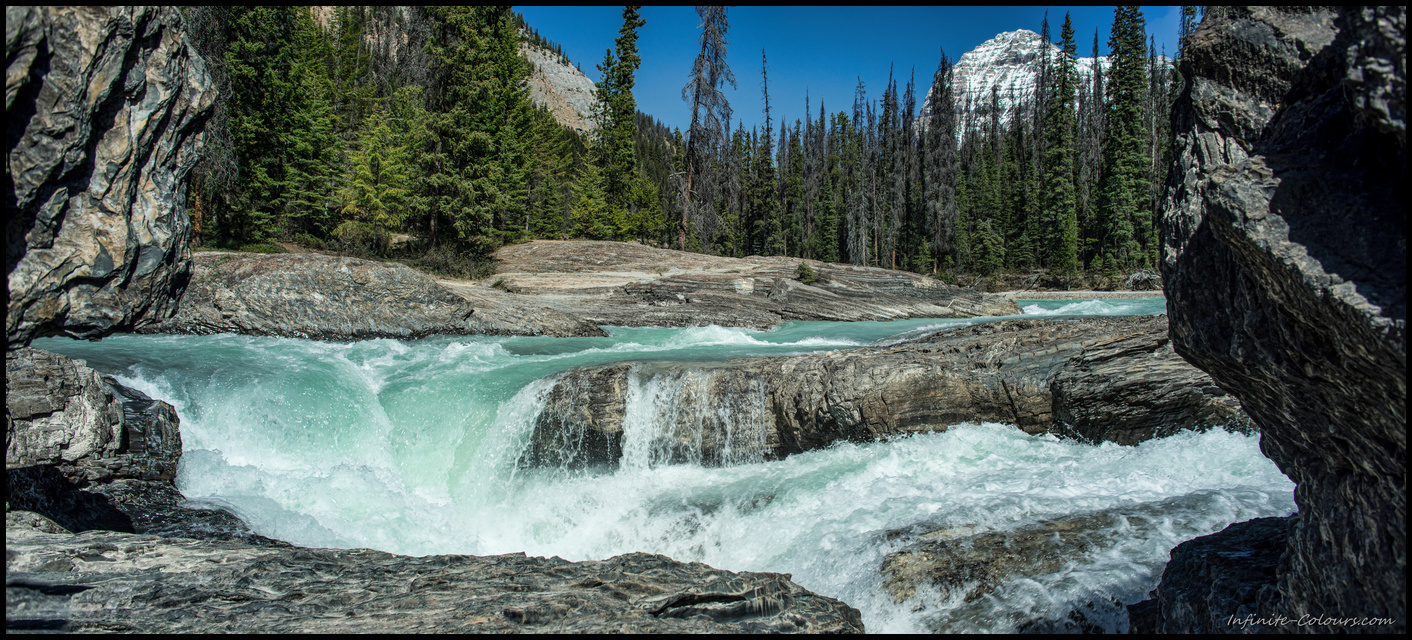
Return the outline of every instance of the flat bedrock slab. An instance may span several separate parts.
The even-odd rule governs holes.
[[[1290,618],[1391,618],[1391,628],[1318,624],[1292,629],[1305,632],[1356,631],[1400,632],[1406,630],[1406,271],[1406,12],[1401,6],[1324,8],[1212,8],[1191,38],[1180,73],[1191,80],[1174,106],[1175,155],[1161,217],[1164,282],[1175,350],[1236,397],[1262,431],[1262,449],[1295,484],[1299,516],[1289,532],[1276,581],[1278,598],[1260,614]],[[1159,593],[1200,593],[1200,585],[1169,585],[1165,577]],[[1208,579],[1206,573],[1182,572],[1171,579]],[[1161,628],[1193,632],[1168,619]],[[1237,610],[1232,603],[1211,610]]]
[[[93,531],[79,534],[47,533],[29,527],[7,527],[6,629],[70,631],[321,633],[464,632],[689,633],[864,632],[859,612],[839,601],[809,592],[780,574],[725,571],[645,553],[628,554],[601,561],[572,562],[517,554],[485,557],[450,555],[411,557],[364,549],[309,549],[285,546],[255,546],[237,541],[205,541]]]
[[[465,296],[404,265],[313,254],[240,254],[211,252],[197,255],[191,284],[174,318],[142,329],[143,333],[232,333],[328,340],[358,340],[378,338],[414,339],[434,335],[503,335],[596,336],[605,334],[597,327],[565,314],[530,304],[500,304],[494,298],[509,299],[508,294]]]
[[[708,324],[765,328],[787,320],[853,321],[935,317],[948,318],[1020,314],[1020,308],[1005,297],[952,287],[941,281],[909,272],[781,257],[728,258],[655,248],[634,243],[542,240],[504,247],[495,254],[500,263],[497,274],[488,280],[505,289],[599,325],[644,326],[698,326]],[[800,262],[808,263],[819,279],[811,285],[799,282],[795,272]]]
[[[919,431],[937,431],[962,422],[989,421],[1013,423],[1031,434],[1049,432],[1090,440],[1131,444],[1183,430],[1225,426],[1242,431],[1251,425],[1236,401],[1217,387],[1208,376],[1178,358],[1168,342],[1165,316],[1048,320],[1003,320],[948,330],[906,343],[799,356],[744,358],[721,363],[621,363],[565,371],[547,393],[526,460],[528,464],[580,466],[617,463],[622,456],[623,426],[633,388],[663,409],[652,417],[664,433],[663,459],[711,464],[774,458],[828,446],[838,440],[871,441]]]

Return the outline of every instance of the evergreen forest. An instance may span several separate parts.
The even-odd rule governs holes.
[[[698,7],[700,52],[681,92],[693,112],[687,131],[671,130],[636,109],[637,30],[645,24],[636,7],[625,7],[621,29],[598,68],[596,128],[585,134],[560,125],[547,110],[531,104],[527,81],[533,69],[521,53],[522,42],[564,55],[508,7],[198,7],[185,10],[188,38],[206,61],[219,95],[188,195],[196,240],[206,246],[260,250],[281,242],[368,256],[396,257],[425,268],[473,278],[496,247],[537,238],[619,240],[728,256],[775,255],[909,270],[949,279],[960,273],[1030,272],[1115,274],[1156,267],[1158,244],[1155,215],[1171,153],[1170,107],[1180,84],[1171,66],[1151,45],[1139,7],[1117,7],[1108,40],[1109,67],[1094,66],[1081,83],[1075,34],[1067,17],[1052,41],[1047,17],[1040,31],[1061,53],[1041,60],[1035,95],[1017,103],[993,93],[989,103],[957,112],[952,62],[943,51],[930,77],[893,77],[874,99],[860,79],[852,105],[806,105],[806,118],[789,123],[772,120],[767,51],[761,51],[763,128],[732,127],[732,110],[720,88],[736,82],[727,57],[728,11],[723,7]],[[1199,19],[1195,7],[1183,7],[1183,41]]]

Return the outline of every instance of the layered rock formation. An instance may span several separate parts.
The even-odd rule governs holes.
[[[29,513],[65,531],[104,530],[157,533],[199,538],[267,540],[254,535],[235,517],[225,511],[182,507],[184,500],[172,484],[182,450],[178,418],[173,407],[97,373],[81,361],[37,349],[23,347],[6,353],[6,489],[7,515]]]
[[[545,398],[546,405],[537,422],[526,464],[573,466],[619,463],[623,453],[624,427],[632,393],[661,409],[650,420],[661,433],[661,462],[690,460],[707,464],[777,458],[830,445],[838,440],[868,441],[920,431],[940,430],[962,422],[991,421],[1015,424],[1029,433],[1054,432],[1088,439],[1133,444],[1181,430],[1222,425],[1240,430],[1249,426],[1237,403],[1206,376],[1176,356],[1168,342],[1166,320],[1159,316],[1072,320],[1008,320],[962,327],[891,347],[863,348],[800,356],[739,359],[717,364],[638,363],[579,368],[564,373]]]
[[[180,14],[174,8],[6,7],[7,222],[7,345],[24,345],[37,336],[58,335],[91,338],[144,325],[172,314],[189,275],[189,222],[184,207],[188,173],[198,159],[201,135],[215,95],[202,62],[186,44]]]
[[[414,339],[437,334],[460,335],[474,334],[575,336],[604,335],[597,327],[562,313],[530,305],[517,305],[510,311],[483,296],[475,303],[404,265],[318,255],[202,253],[197,260],[193,280],[177,314],[169,320],[141,329],[147,333],[234,333],[328,340],[356,340],[378,338]]]
[[[7,529],[7,629],[69,631],[328,633],[455,632],[695,633],[864,632],[859,612],[834,599],[811,593],[779,574],[724,571],[640,552],[587,563],[523,556],[401,556],[365,549],[307,549],[93,532],[82,534],[47,533],[25,527]]]
[[[1228,629],[1229,616],[1241,609],[1315,623],[1283,626],[1286,631],[1406,630],[1406,363],[1405,8],[1302,9],[1211,9],[1187,47],[1182,75],[1191,81],[1175,106],[1176,154],[1161,222],[1164,251],[1162,267],[1175,350],[1236,396],[1263,432],[1262,449],[1297,485],[1297,506],[1273,590],[1247,589],[1222,602],[1191,605],[1187,594],[1212,592],[1190,582],[1222,573],[1216,570],[1168,572],[1157,591],[1158,623],[1165,630],[1193,632]],[[1192,541],[1173,550],[1173,566],[1186,566],[1204,542]],[[1344,625],[1338,619],[1390,619],[1387,625]],[[1226,562],[1218,553],[1199,561]]]
[[[937,280],[907,272],[805,260],[820,279],[810,285],[800,282],[796,274],[800,259],[754,256],[741,259],[702,255],[629,243],[585,241],[536,241],[502,248],[495,254],[500,263],[492,281],[504,289],[594,324],[629,326],[697,326],[709,324],[766,328],[787,320],[857,321],[931,317],[966,317],[1020,314],[1019,307],[1004,297],[955,288]]]

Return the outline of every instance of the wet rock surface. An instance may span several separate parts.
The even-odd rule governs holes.
[[[1405,7],[1292,9],[1258,7],[1209,11],[1184,56],[1182,75],[1192,80],[1175,105],[1176,154],[1161,222],[1164,251],[1162,270],[1175,350],[1236,396],[1263,433],[1262,449],[1297,485],[1298,518],[1290,531],[1276,581],[1277,597],[1259,606],[1264,617],[1388,618],[1387,626],[1303,625],[1295,631],[1404,631],[1406,627],[1406,373]],[[1162,629],[1191,631],[1178,625],[1184,607],[1170,598],[1159,601]],[[1169,584],[1165,577],[1159,594],[1206,593],[1199,585]],[[1171,580],[1210,580],[1214,574],[1186,571],[1173,574]],[[1238,610],[1243,603],[1207,604],[1210,611]],[[1227,595],[1243,598],[1262,591],[1238,590]]]
[[[173,314],[190,274],[189,221],[185,211],[186,181],[199,153],[201,136],[216,94],[203,63],[187,45],[179,12],[173,7],[6,7],[6,101],[7,143],[6,245],[8,286],[7,345],[20,347],[36,337],[55,335],[91,338],[142,326]]]
[[[988,619],[998,613],[989,600],[1001,598],[1019,582],[1064,573],[1091,563],[1090,556],[1111,547],[1116,539],[1143,539],[1168,523],[1165,515],[1158,505],[1137,505],[1060,518],[1041,519],[1007,530],[986,530],[971,526],[939,526],[923,523],[884,534],[889,538],[907,542],[903,548],[887,555],[880,568],[884,589],[898,604],[911,599],[914,607],[938,609],[929,622],[932,631],[942,633],[980,630],[974,620],[1011,624],[1013,630],[1023,633],[1121,633],[1120,621],[1126,613],[1123,604],[1111,599],[1089,600],[1076,588],[1075,602],[1051,608],[1060,614],[1047,618],[1032,617],[1021,607],[1001,607],[1005,620]]]
[[[7,530],[7,630],[190,632],[525,632],[650,633],[863,632],[859,612],[834,599],[812,594],[779,574],[724,571],[650,554],[629,554],[602,561],[576,562],[522,555],[405,557],[366,549],[311,549],[255,546],[235,541],[201,541],[99,532],[59,534],[16,528]]]
[[[1279,597],[1275,586],[1278,567],[1286,546],[1288,531],[1298,518],[1298,514],[1283,518],[1261,518],[1233,524],[1220,532],[1190,540],[1175,548],[1152,599],[1129,606],[1133,633],[1201,633],[1268,632],[1286,630],[1293,624],[1281,624],[1269,614]]]
[[[32,512],[68,531],[106,530],[216,539],[236,538],[266,542],[233,515],[217,508],[189,506],[173,484],[182,449],[178,418],[172,405],[153,399],[87,367],[84,362],[30,347],[8,351],[6,360],[7,416],[6,496],[7,512]]]
[[[642,394],[655,388],[657,405],[667,410],[653,419],[663,426],[665,460],[692,460],[714,465],[729,460],[774,459],[843,441],[872,441],[919,431],[941,430],[962,422],[988,421],[1012,423],[1030,433],[1050,433],[1131,444],[1183,430],[1222,426],[1243,431],[1251,425],[1234,400],[1217,388],[1205,374],[1175,357],[1167,340],[1165,316],[1056,320],[1004,320],[948,330],[905,343],[800,356],[744,358],[721,363],[637,363],[573,369],[563,374],[545,397],[546,407],[537,421],[527,462],[572,465],[616,464],[620,455],[629,391],[635,383]]]
[[[198,254],[192,282],[177,314],[170,320],[141,329],[146,333],[233,333],[329,340],[357,340],[377,338],[415,339],[432,335],[535,335],[566,336],[603,335],[600,329],[570,316],[534,305],[510,305],[464,296],[403,265],[312,254],[240,254],[215,252]]]

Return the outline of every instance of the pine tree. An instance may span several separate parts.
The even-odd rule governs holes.
[[[1152,213],[1148,206],[1148,137],[1144,129],[1144,105],[1148,88],[1144,21],[1139,7],[1128,6],[1116,8],[1109,45],[1113,60],[1109,86],[1108,131],[1105,147],[1098,213],[1099,251],[1121,269],[1150,265],[1150,254],[1145,253],[1143,245],[1152,237]]]
[[[1047,157],[1041,198],[1042,210],[1041,215],[1043,251],[1042,264],[1061,274],[1073,273],[1078,267],[1077,215],[1074,186],[1075,124],[1074,105],[1077,75],[1073,67],[1076,50],[1070,17],[1067,13],[1061,32],[1061,51],[1053,78],[1055,82],[1053,96],[1045,122]]]
[[[377,239],[378,249],[386,249],[388,233],[402,229],[407,212],[410,180],[407,143],[394,132],[387,111],[378,103],[368,115],[364,129],[350,153],[351,170],[345,181],[340,199],[342,203],[341,214],[344,221],[333,233],[339,236],[368,236]]]
[[[617,232],[610,215],[602,172],[595,162],[586,162],[581,169],[573,187],[575,201],[571,209],[570,217],[573,225],[573,235],[594,240],[613,240]]]
[[[596,86],[600,105],[600,123],[597,131],[604,170],[605,189],[610,207],[625,208],[637,169],[635,142],[637,131],[635,120],[636,106],[633,90],[635,83],[635,72],[642,62],[636,48],[637,30],[645,24],[638,11],[640,7],[627,5],[623,12],[623,24],[615,41],[615,49],[607,52],[603,63],[598,66],[603,78]]]
[[[1077,213],[1080,242],[1079,259],[1081,265],[1093,260],[1098,248],[1097,244],[1100,234],[1097,218],[1097,207],[1099,180],[1102,163],[1105,128],[1104,79],[1103,70],[1098,61],[1099,43],[1098,34],[1095,30],[1092,52],[1091,81],[1081,88],[1079,97],[1077,145]]]
[[[485,254],[506,241],[520,237],[528,197],[527,188],[532,160],[527,152],[531,110],[525,83],[529,67],[518,53],[518,35],[507,7],[432,7],[427,9],[437,26],[431,49],[437,64],[441,92],[430,119],[427,159],[430,178],[422,183],[432,222],[442,217],[450,222],[458,245],[473,254]]]
[[[955,254],[956,248],[954,235],[958,212],[956,189],[958,170],[957,128],[955,102],[952,86],[952,70],[950,61],[943,49],[938,67],[933,77],[925,129],[925,199],[930,232],[930,252],[933,257]]]

